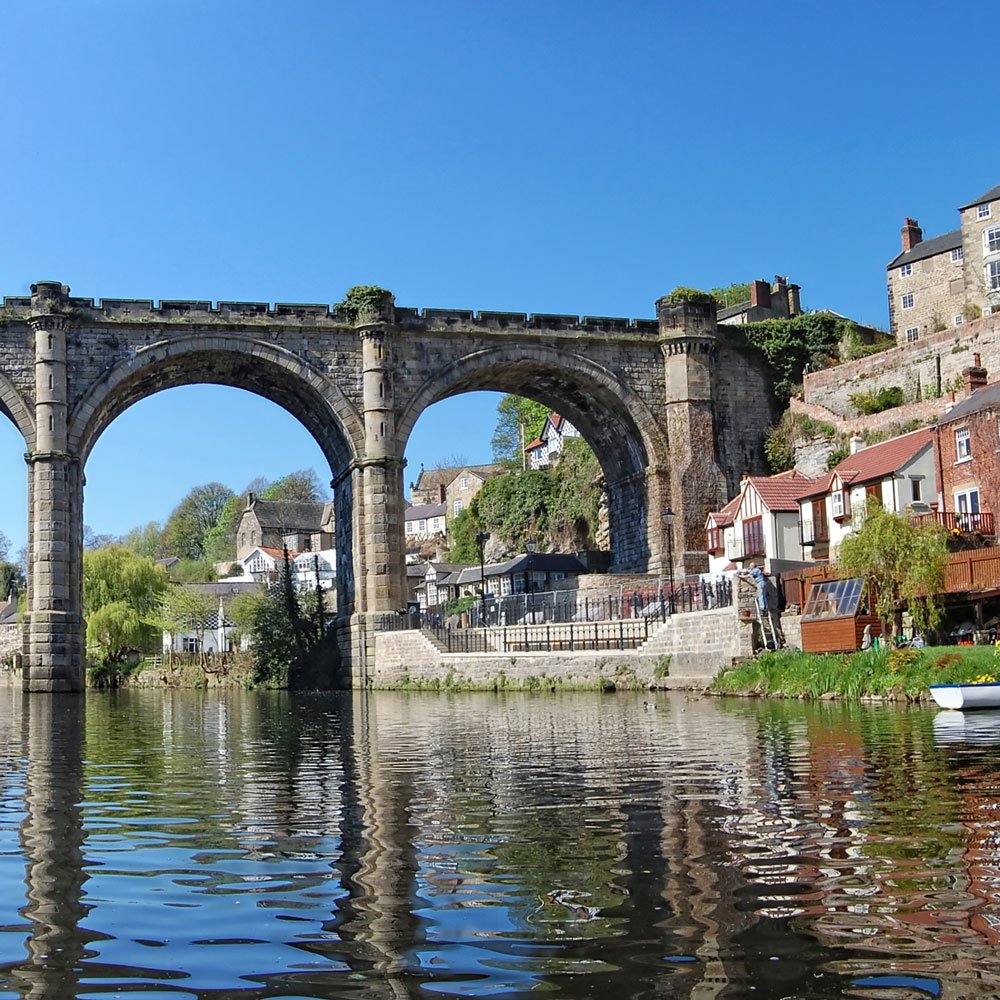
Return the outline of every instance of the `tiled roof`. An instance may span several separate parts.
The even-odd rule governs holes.
[[[960,207],[959,211],[972,207],[993,201],[1000,200],[1000,185],[992,188],[977,199],[967,204]]]
[[[892,269],[907,263],[913,263],[962,246],[962,237],[961,230],[959,229],[929,239],[923,240],[908,251],[901,252],[887,265],[887,269]]]
[[[446,515],[447,509],[447,503],[442,503],[413,505],[407,508],[404,515],[406,521],[410,521],[422,519],[427,519]]]
[[[541,438],[537,438],[527,445],[524,450],[527,452],[543,446],[545,445],[545,441]]]
[[[707,519],[711,519],[716,527],[723,527],[733,523],[737,511],[743,494],[737,494],[722,507],[720,511],[714,512],[710,512]]]
[[[996,381],[976,390],[966,398],[956,404],[939,418],[939,425],[966,418],[970,414],[991,405],[1000,404],[1000,381]]]
[[[317,532],[321,530],[327,505],[321,502],[271,501],[254,498],[252,508],[261,527],[277,529],[286,534],[301,532]]]
[[[413,488],[419,491],[431,489],[437,486],[447,486],[458,476],[463,473],[468,473],[476,475],[485,480],[504,471],[503,466],[492,464],[426,470],[422,469]]]
[[[829,491],[833,476],[833,472],[828,472],[817,479],[813,480],[801,490],[796,499],[799,501],[824,495]]]
[[[773,512],[794,512],[798,510],[798,499],[804,488],[805,490],[814,480],[794,468],[770,477],[750,477],[750,483],[757,492],[766,508]]]
[[[845,458],[830,471],[837,475],[848,485],[856,485],[882,479],[894,473],[932,444],[932,431],[929,427],[918,430],[863,449]]]

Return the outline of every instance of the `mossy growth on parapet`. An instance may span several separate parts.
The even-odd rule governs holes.
[[[668,305],[674,305],[683,303],[698,304],[715,304],[715,299],[713,295],[707,292],[692,288],[683,286],[678,286],[662,298]]]
[[[340,315],[354,323],[377,320],[381,316],[385,308],[392,303],[394,296],[389,290],[376,285],[358,285],[348,289],[343,300],[335,305]]]

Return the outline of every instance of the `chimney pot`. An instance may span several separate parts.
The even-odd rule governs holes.
[[[922,241],[923,237],[922,231],[918,224],[917,220],[907,217],[901,230],[902,242],[902,249],[905,252],[910,250]]]

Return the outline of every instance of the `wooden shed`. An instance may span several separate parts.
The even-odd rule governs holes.
[[[865,627],[870,626],[871,637],[881,636],[881,621],[871,611],[872,604],[869,589],[861,577],[837,580],[825,580],[812,584],[804,607],[801,625],[802,647],[805,652],[852,652],[861,648]]]

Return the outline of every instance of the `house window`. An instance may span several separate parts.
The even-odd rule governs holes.
[[[464,504],[462,500],[455,500],[453,506],[453,512],[456,517],[462,512]]]
[[[900,277],[909,277],[912,273],[912,264],[907,263],[900,266]]]
[[[907,329],[905,333],[907,343],[918,341],[919,336],[919,328],[915,327]]]
[[[420,519],[418,522],[418,532],[425,532],[427,527],[427,523],[426,519]]]
[[[758,516],[743,521],[744,557],[764,555],[764,543],[762,517]]]
[[[911,478],[911,501],[919,501],[922,499],[921,494],[921,480],[918,478]]]
[[[964,249],[961,247],[951,249],[951,261],[956,263],[964,261]]]
[[[468,477],[463,476],[460,480],[460,488],[467,491],[469,483]]]
[[[913,293],[906,293],[901,298],[901,308],[905,310],[913,308],[914,304],[914,297]]]
[[[984,231],[984,248],[986,253],[995,253],[1000,252],[1000,227],[992,227]]]
[[[200,643],[198,637],[187,636],[182,637],[182,650],[186,653],[196,653],[200,652]]]
[[[962,530],[971,530],[979,519],[975,517],[980,511],[980,492],[978,487],[954,494],[958,526]]]
[[[820,499],[812,501],[813,539],[816,542],[827,542],[829,539],[829,529],[827,517],[827,507],[825,499]]]
[[[983,219],[991,217],[991,208],[990,204],[982,204],[977,207],[977,219]]]
[[[723,529],[717,526],[714,526],[707,529],[707,551],[712,554],[716,554],[723,551]]]
[[[956,458],[956,462],[964,461],[972,458],[970,434],[968,427],[955,430]]]
[[[1000,290],[1000,261],[993,261],[988,263],[987,268],[987,284],[990,291]]]
[[[959,314],[955,314],[954,319],[954,324],[956,327],[964,324],[964,317],[961,313]]]
[[[839,490],[831,494],[831,508],[833,519],[841,519],[850,516],[850,496],[849,491],[843,490]]]

